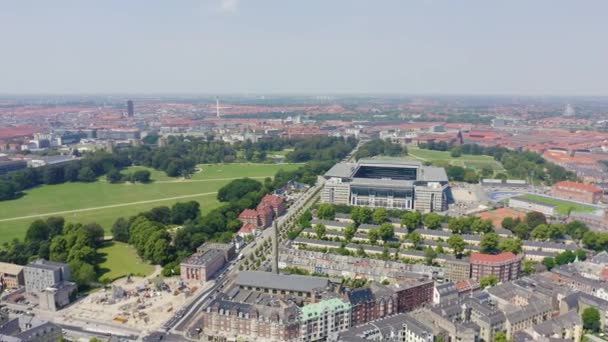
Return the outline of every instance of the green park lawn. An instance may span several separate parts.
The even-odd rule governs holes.
[[[422,161],[428,161],[435,164],[441,164],[446,163],[451,165],[480,170],[484,167],[491,167],[496,173],[503,170],[502,166],[499,162],[495,161],[493,157],[481,155],[468,155],[464,154],[459,157],[455,158],[451,156],[449,151],[438,151],[408,147],[408,155]]]
[[[41,186],[27,191],[23,197],[15,200],[0,202],[0,243],[23,237],[30,223],[36,219],[51,216],[64,216],[67,222],[98,222],[105,230],[108,235],[113,222],[119,217],[133,215],[157,206],[170,206],[176,202],[198,200],[204,213],[219,205],[216,199],[216,192],[223,186],[235,178],[248,177],[271,177],[280,169],[291,170],[297,168],[298,164],[221,164],[219,165],[200,165],[202,172],[195,174],[188,180],[167,177],[164,173],[156,171],[152,173],[153,182],[146,184],[109,184],[104,178],[92,183],[69,183]]]
[[[596,210],[594,207],[576,203],[540,196],[528,194],[525,194],[520,196],[520,197],[531,200],[549,204],[556,205],[556,211],[562,214],[567,215],[570,211],[581,212],[592,212]]]
[[[143,261],[137,254],[134,248],[126,243],[118,242],[107,242],[104,247],[100,248],[98,251],[104,260],[100,265],[101,272],[100,277],[100,281],[112,281],[129,275],[140,276],[149,276],[154,270],[154,266]]]

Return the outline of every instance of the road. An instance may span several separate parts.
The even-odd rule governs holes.
[[[191,325],[193,319],[197,317],[201,310],[216,291],[220,290],[223,286],[228,286],[236,277],[239,267],[255,249],[265,241],[272,238],[274,234],[272,228],[267,228],[255,240],[244,247],[240,252],[244,258],[232,261],[216,274],[215,279],[215,284],[207,290],[202,292],[194,298],[185,306],[174,314],[163,326],[164,331],[159,332],[152,334],[145,338],[147,340],[164,340],[177,334],[182,334],[182,338],[188,338],[186,329]],[[280,231],[285,231],[295,223],[298,217],[314,203],[323,185],[323,181],[321,178],[318,183],[297,199],[289,208],[287,213],[277,219],[277,223]]]

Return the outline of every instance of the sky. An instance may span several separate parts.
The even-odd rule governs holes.
[[[166,93],[235,94],[296,93],[322,95],[347,93],[438,94],[608,95],[608,0],[518,0],[498,1],[476,0],[223,0],[0,0],[0,94],[85,94],[104,93],[153,94]]]

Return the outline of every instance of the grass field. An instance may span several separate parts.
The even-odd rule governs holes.
[[[55,215],[64,217],[69,222],[98,222],[108,232],[116,218],[123,216],[129,216],[154,207],[165,205],[169,206],[176,202],[194,200],[198,200],[204,213],[218,206],[216,195],[217,190],[235,178],[248,177],[272,177],[280,168],[287,170],[298,168],[298,164],[221,164],[219,165],[200,165],[202,172],[193,175],[191,179],[186,180],[168,177],[163,173],[151,169],[153,182],[146,184],[109,184],[103,179],[93,183],[70,183],[43,186],[29,190],[23,197],[15,200],[0,202],[0,243],[17,238],[22,238],[29,224],[36,219]]]
[[[452,157],[449,151],[439,151],[415,148],[410,147],[408,150],[408,155],[422,161],[427,161],[439,164],[446,163],[451,165],[480,170],[484,167],[488,166],[496,172],[499,172],[503,170],[502,165],[489,156],[479,155],[463,155],[457,158]]]
[[[556,205],[556,211],[562,214],[567,215],[570,211],[581,212],[592,212],[596,210],[594,207],[576,203],[540,196],[528,194],[525,194],[518,197],[520,197],[534,201],[555,205]]]
[[[98,250],[104,260],[100,265],[101,270],[100,281],[112,281],[119,278],[127,276],[130,274],[136,276],[146,276],[150,274],[154,271],[154,266],[146,263],[138,256],[134,248],[126,243],[118,242],[108,242],[106,245]]]

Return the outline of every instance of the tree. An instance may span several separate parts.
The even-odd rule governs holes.
[[[479,181],[479,177],[475,171],[471,169],[466,169],[464,175],[463,180],[468,183],[476,183]]]
[[[150,171],[146,170],[137,170],[131,174],[130,178],[132,182],[148,183],[151,179],[150,178],[151,174]]]
[[[65,223],[65,219],[63,217],[57,216],[51,216],[46,219],[46,224],[48,228],[48,232],[49,238],[62,234]]]
[[[436,213],[429,213],[424,216],[424,225],[429,229],[438,229],[443,221],[443,217]]]
[[[550,270],[555,267],[555,262],[554,258],[550,257],[545,257],[541,263],[549,270]]]
[[[385,242],[393,238],[394,236],[394,226],[390,223],[384,223],[380,225],[379,231],[379,235],[381,239]]]
[[[218,200],[222,202],[232,202],[237,201],[245,196],[250,193],[260,191],[262,188],[262,183],[256,180],[248,178],[244,178],[240,179],[234,180],[219,189],[217,196]]]
[[[529,227],[533,229],[537,227],[538,225],[543,224],[547,224],[547,220],[545,215],[542,213],[533,211],[526,214],[526,218],[525,220]]]
[[[120,216],[115,222],[112,227],[112,230],[113,240],[123,242],[128,242],[129,240],[129,225],[128,221],[124,218]]]
[[[457,158],[462,156],[462,151],[461,147],[457,146],[456,146],[452,148],[450,152],[450,156],[453,158]]]
[[[494,172],[494,171],[491,167],[487,166],[483,166],[481,170],[481,176],[485,178],[488,178],[492,176]]]
[[[413,244],[415,249],[417,249],[419,244],[423,241],[423,237],[419,233],[415,232],[411,232],[413,233],[408,234],[408,238],[412,243]]]
[[[97,277],[94,267],[90,264],[79,261],[75,261],[70,263],[70,267],[71,273],[73,279],[79,286],[83,287],[87,287],[91,283],[96,281]]]
[[[515,219],[511,217],[507,217],[503,219],[501,223],[502,228],[505,229],[512,231],[514,230],[515,226],[519,223],[519,219]]]
[[[523,262],[523,271],[525,275],[532,275],[535,271],[536,267],[536,263],[532,261],[527,260]]]
[[[96,180],[96,176],[93,170],[89,167],[84,167],[79,170],[78,175],[78,180],[82,182],[93,182]]]
[[[8,200],[14,198],[16,194],[16,189],[15,185],[11,182],[0,180],[0,201]]]
[[[427,247],[425,250],[425,260],[427,265],[432,265],[434,260],[437,256],[437,254],[431,247]]]
[[[104,229],[98,224],[94,222],[87,224],[83,226],[83,230],[87,233],[88,237],[88,241],[87,245],[96,247],[96,248],[100,247],[101,242],[103,241],[104,235]]]
[[[455,256],[458,256],[462,254],[464,250],[466,245],[464,240],[461,235],[457,234],[453,234],[447,241],[448,246],[453,250]]]
[[[494,275],[489,275],[480,279],[480,285],[482,289],[495,286],[497,283],[498,285],[498,278]]]
[[[354,225],[355,224],[351,224],[346,227],[345,228],[343,232],[346,240],[348,241],[352,240],[352,239],[356,233],[357,229]]]
[[[112,184],[121,182],[123,180],[123,176],[118,170],[114,169],[111,169],[106,175],[106,179],[109,183],[113,183]]]
[[[328,203],[320,204],[317,210],[317,215],[320,219],[329,220],[334,220],[336,212],[334,207],[333,205]]]
[[[494,338],[494,342],[508,342],[507,336],[506,336],[505,332],[501,331],[500,331],[496,333]]]
[[[47,240],[49,238],[48,231],[49,233],[49,228],[46,222],[40,219],[38,219],[31,223],[26,233],[25,241],[31,243],[43,241]]]
[[[521,222],[515,226],[513,230],[513,233],[519,238],[523,240],[527,240],[529,238],[530,234],[530,226],[525,222]]]
[[[188,220],[194,220],[199,216],[200,212],[200,206],[199,202],[195,201],[191,201],[187,202],[179,202],[174,204],[171,209],[171,222],[175,224],[182,224]]]
[[[498,234],[494,233],[486,233],[482,238],[480,242],[480,249],[482,253],[494,253],[498,250],[498,246],[500,241],[500,237]]]
[[[379,225],[382,224],[387,221],[388,217],[388,213],[386,209],[384,208],[377,208],[373,211],[372,218],[373,222]]]
[[[375,245],[380,235],[378,229],[374,228],[372,229],[370,229],[368,233],[368,238],[371,244],[374,245]]]
[[[544,241],[546,241],[550,239],[550,230],[548,225],[544,224],[540,224],[534,228],[530,234],[530,237],[535,240]]]
[[[420,212],[414,211],[409,211],[411,212],[406,212],[402,217],[401,222],[402,226],[406,227],[408,230],[410,232],[414,230],[419,227],[422,221],[422,216]]]
[[[583,321],[583,327],[588,330],[594,332],[599,331],[600,327],[600,315],[598,310],[594,307],[588,307],[584,309],[584,310],[581,316]]]
[[[492,231],[492,222],[489,220],[483,220],[479,218],[475,217],[471,225],[471,229],[475,232],[479,234],[483,234],[488,233]]]
[[[358,227],[361,224],[370,222],[372,215],[372,213],[370,209],[365,207],[356,207],[352,209],[351,214],[351,218],[355,223]]]
[[[325,236],[326,232],[326,227],[323,223],[315,225],[314,230],[316,235],[318,239],[322,239]]]
[[[501,252],[511,252],[515,254],[517,254],[521,253],[522,249],[522,242],[520,239],[514,238],[508,238],[503,240],[499,243],[498,248]]]

